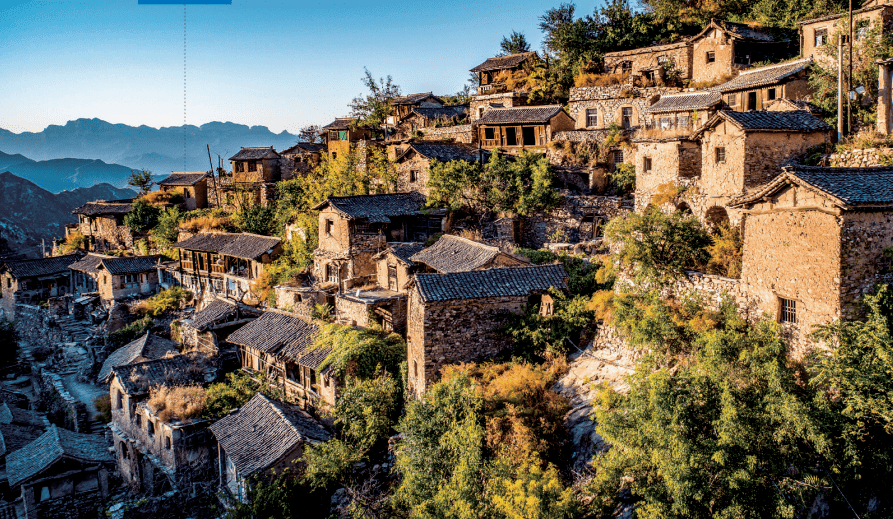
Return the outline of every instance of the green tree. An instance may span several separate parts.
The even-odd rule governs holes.
[[[391,99],[401,95],[400,87],[394,84],[390,75],[377,81],[368,69],[364,69],[365,74],[361,81],[368,90],[368,94],[356,97],[350,102],[351,116],[358,117],[357,126],[370,126],[378,129],[392,113]]]
[[[377,375],[382,369],[396,377],[400,375],[400,364],[406,360],[406,343],[400,335],[395,333],[386,334],[372,329],[363,329],[347,325],[328,323],[321,326],[314,340],[313,348],[331,350],[320,366],[320,370],[331,368],[338,379],[344,381],[348,379],[368,379]]]
[[[508,55],[529,52],[530,50],[530,46],[524,34],[514,31],[508,36],[503,38],[500,44],[501,55]]]
[[[152,231],[152,235],[156,243],[164,248],[172,245],[177,242],[179,234],[179,224],[183,216],[183,214],[178,207],[174,206],[166,209],[158,216],[158,220],[156,226]]]
[[[152,179],[152,172],[145,169],[140,171],[132,170],[129,178],[127,184],[138,189],[138,194],[141,196],[148,193],[154,183]]]
[[[252,205],[235,213],[232,219],[240,232],[271,236],[279,233],[276,227],[275,210],[273,206]]]
[[[580,512],[574,491],[564,485],[557,469],[551,465],[544,467],[535,460],[524,460],[520,462],[501,455],[494,462],[487,480],[487,496],[492,505],[494,517],[509,519],[570,519],[578,516]]]
[[[149,231],[157,226],[160,210],[156,207],[149,204],[142,199],[138,199],[133,203],[131,212],[125,215],[123,223],[136,232],[142,232]]]
[[[523,310],[521,314],[510,314],[506,316],[506,322],[500,329],[507,337],[511,338],[514,346],[512,352],[513,356],[533,361],[540,361],[549,355],[564,354],[568,349],[570,341],[579,342],[580,332],[593,321],[593,313],[587,308],[590,298],[586,296],[569,297],[558,291],[552,291],[551,295],[553,302],[553,314],[544,316],[540,314],[540,305],[530,305]]]
[[[283,396],[281,390],[274,388],[268,379],[263,374],[257,375],[258,381],[254,380],[251,375],[241,370],[226,374],[226,381],[212,384],[206,388],[207,399],[203,411],[203,417],[210,419],[220,419],[234,409],[242,407],[256,394],[260,392],[275,399],[279,399]]]
[[[268,479],[257,475],[250,477],[247,483],[247,498],[245,502],[234,499],[227,494],[223,494],[227,502],[227,506],[223,511],[222,517],[226,519],[290,519],[307,513],[307,504],[305,499],[298,499],[302,492],[298,481],[289,469],[285,469]]]
[[[606,225],[604,233],[606,239],[619,247],[615,257],[621,266],[632,270],[639,281],[645,279],[657,282],[664,282],[684,275],[686,269],[698,268],[709,259],[707,249],[712,241],[695,216],[684,216],[679,212],[668,214],[655,207],[649,207],[642,213],[630,213],[613,219]]]

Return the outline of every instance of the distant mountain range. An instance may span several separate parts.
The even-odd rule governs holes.
[[[105,182],[88,188],[79,188],[54,194],[30,181],[6,171],[0,174],[0,237],[6,239],[13,250],[36,258],[39,253],[41,240],[46,240],[47,247],[51,246],[52,238],[64,238],[64,225],[78,221],[71,211],[89,201],[124,199],[136,196],[136,192],[129,189],[119,189]]]
[[[212,122],[199,126],[189,125],[156,129],[145,125],[137,127],[121,124],[112,124],[99,119],[80,119],[67,122],[64,126],[52,125],[40,132],[25,132],[18,134],[0,128],[0,150],[6,153],[0,155],[0,171],[9,170],[51,191],[90,186],[98,181],[124,188],[131,169],[149,169],[156,177],[165,177],[173,171],[207,171],[210,167],[206,145],[210,145],[214,166],[218,165],[218,153],[222,158],[224,167],[229,167],[227,159],[244,146],[274,146],[279,152],[295,144],[299,138],[287,132],[276,134],[263,126],[249,126],[233,123]],[[62,157],[78,157],[83,163],[54,163]],[[44,179],[57,179],[58,187],[49,186]],[[20,165],[11,164],[17,157],[21,160]],[[36,164],[28,165],[29,159]],[[3,162],[11,162],[4,167]]]

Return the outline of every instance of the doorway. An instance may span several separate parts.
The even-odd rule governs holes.
[[[524,146],[536,146],[536,138],[535,127],[522,127],[522,138]]]
[[[514,127],[505,127],[506,146],[517,146],[517,141],[516,128]]]

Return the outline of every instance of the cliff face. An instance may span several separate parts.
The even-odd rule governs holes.
[[[76,222],[76,218],[70,211],[89,201],[100,199],[114,199],[131,198],[137,194],[132,190],[116,188],[108,184],[100,184],[87,188],[81,188],[54,194],[34,184],[7,171],[0,174],[0,237],[4,238],[13,250],[34,257],[39,256],[41,240],[46,240],[48,248],[53,238],[60,238],[64,236],[64,224]]]

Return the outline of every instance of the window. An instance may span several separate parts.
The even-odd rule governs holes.
[[[816,29],[814,32],[814,41],[816,47],[822,46],[828,42],[828,30],[825,28],[821,29]]]
[[[333,160],[337,159],[337,152],[334,152],[333,150],[332,154],[332,158]]]
[[[652,159],[649,157],[645,157],[644,160],[644,171],[649,173],[652,169]]]
[[[749,92],[747,95],[747,103],[746,110],[757,110],[757,92]]]
[[[730,94],[728,97],[728,105],[733,106],[737,105],[737,94]]]
[[[334,222],[331,220],[327,219],[326,221],[325,219],[325,231],[327,235],[332,235],[334,230]]]
[[[50,498],[50,492],[49,487],[45,486],[41,487],[40,492],[39,501],[43,501],[51,499]]]
[[[515,146],[518,144],[517,140],[516,127],[506,127],[505,130],[505,146]]]
[[[135,414],[134,415],[134,420],[136,424],[136,426],[141,428],[142,424],[142,415],[137,413]]]
[[[586,126],[597,126],[598,122],[597,109],[591,108],[586,110]]]
[[[621,117],[622,127],[625,129],[630,129],[632,126],[632,118],[633,116],[632,107],[623,107],[621,111]]]
[[[716,147],[715,150],[715,162],[718,163],[724,163],[726,159],[725,148],[723,147]]]
[[[855,22],[856,30],[855,28],[856,35],[856,39],[861,39],[865,38],[868,34],[870,24],[869,20],[858,20]]]
[[[344,141],[348,140],[347,133],[346,129],[338,132],[339,134],[339,140]]]
[[[167,449],[171,449],[171,440],[169,436],[166,436],[165,439],[165,448]]]
[[[623,155],[623,151],[621,150],[615,150],[611,152],[612,154],[612,163],[617,164],[622,164],[624,159]]]
[[[522,142],[524,146],[536,146],[536,127],[522,127]]]
[[[257,171],[257,162],[255,161],[249,161],[248,164],[248,171],[250,172]]]
[[[689,126],[690,118],[688,115],[678,115],[677,118],[677,126],[680,128],[686,128]]]
[[[710,51],[706,52],[706,63],[713,63],[717,60],[716,59],[715,51]]]
[[[780,323],[788,323],[797,324],[797,308],[796,301],[782,298],[780,298]]]
[[[418,179],[419,172],[415,170],[411,170],[409,176],[409,181],[412,182],[416,182]]]
[[[661,66],[663,66],[668,60],[667,56],[663,55],[657,57],[657,64]]]
[[[123,409],[123,394],[119,391],[115,391],[116,397],[116,409]]]
[[[336,266],[332,264],[326,264],[326,278],[328,282],[333,283],[338,283],[338,270]]]
[[[151,420],[147,420],[147,430],[150,437],[153,437],[155,433],[155,426],[153,421]]]
[[[671,127],[671,119],[668,117],[664,117],[660,119],[659,123],[661,131],[662,130],[669,130]]]
[[[416,379],[418,376],[418,365],[416,360],[414,360],[413,363],[413,375]]]
[[[492,140],[495,139],[495,129],[493,128],[487,127],[489,128],[484,128],[484,139],[488,140]]]
[[[767,96],[768,100],[772,100],[776,99],[776,88],[770,88],[769,90],[768,88]]]
[[[628,72],[632,70],[632,62],[628,60],[620,62],[621,70],[621,71],[626,72]]]

